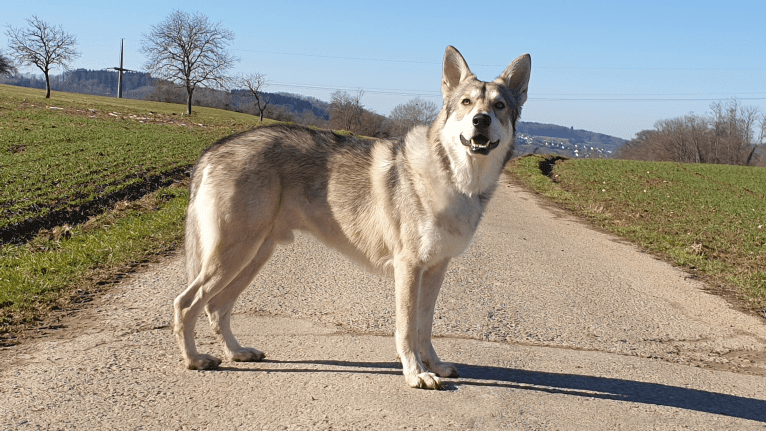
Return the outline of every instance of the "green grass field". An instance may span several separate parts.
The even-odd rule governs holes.
[[[558,160],[553,156],[529,156],[515,160],[510,167],[512,174],[526,185],[600,226],[722,287],[733,287],[756,308],[766,307],[766,169],[751,167],[587,159]],[[555,165],[549,177],[541,172],[550,168],[553,161]]]
[[[36,219],[54,219],[72,208],[82,207],[107,196],[138,193],[150,183],[176,176],[193,164],[202,149],[221,137],[248,129],[260,123],[255,116],[199,107],[191,117],[181,116],[182,106],[177,105],[63,93],[55,93],[53,99],[43,99],[41,91],[9,86],[0,86],[0,175],[3,192],[0,196],[0,230],[3,239],[11,238]]]
[[[45,315],[52,306],[60,306],[83,287],[91,290],[115,274],[177,243],[182,234],[181,223],[186,196],[183,188],[166,188],[175,182],[182,181],[202,150],[222,137],[249,129],[260,124],[256,116],[196,106],[191,117],[184,116],[185,106],[171,104],[54,92],[51,99],[45,99],[43,90],[0,85],[0,239],[0,333],[7,333],[11,328]],[[135,200],[159,188],[148,200],[154,203],[115,212],[114,205],[125,199]],[[55,226],[85,213],[92,221],[73,227],[62,237],[53,231]],[[37,237],[40,228],[48,231]]]

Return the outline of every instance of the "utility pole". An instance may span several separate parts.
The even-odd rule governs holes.
[[[132,70],[124,69],[123,66],[124,41],[125,38],[121,39],[121,44],[120,63],[119,67],[109,68],[118,71],[118,98],[122,98],[123,88],[123,72],[132,72]]]

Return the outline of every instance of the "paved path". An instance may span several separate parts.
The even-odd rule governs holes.
[[[408,389],[394,360],[392,282],[365,273],[303,236],[279,251],[237,305],[232,326],[242,342],[267,352],[267,361],[260,363],[224,363],[221,371],[185,371],[171,333],[172,298],[184,287],[183,261],[179,255],[127,278],[95,303],[64,321],[65,326],[27,343],[0,351],[0,430],[71,429],[169,430],[178,429],[432,429],[436,430],[495,429],[766,429],[766,326],[763,319],[738,312],[682,272],[539,201],[537,197],[504,180],[468,253],[451,264],[437,307],[435,324],[436,346],[442,358],[457,363],[462,377],[448,380],[445,392]],[[218,354],[218,348],[205,322],[199,321],[200,351]]]

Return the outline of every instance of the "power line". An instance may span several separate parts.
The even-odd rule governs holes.
[[[241,51],[268,54],[285,55],[290,56],[307,57],[331,59],[380,62],[399,63],[424,64],[433,64],[440,65],[440,62],[406,60],[384,59],[354,57],[338,56],[325,55],[313,54],[293,53],[270,51],[266,51],[242,49],[231,49],[234,51]]]
[[[535,66],[535,69],[576,70],[622,70],[645,71],[720,71],[745,70],[760,71],[766,70],[766,67],[604,67],[582,66]],[[282,52],[276,51],[268,51],[245,49],[231,49],[234,51],[253,52],[255,53],[318,58],[328,59],[360,61],[414,64],[441,65],[441,62],[377,58],[341,56],[314,54]],[[488,67],[505,68],[508,64],[478,64],[474,63],[473,66],[480,67]]]
[[[307,88],[311,89],[330,90],[355,91],[361,89],[366,93],[384,94],[393,95],[401,95],[405,96],[409,95],[414,96],[437,96],[441,97],[441,93],[437,91],[405,90],[407,89],[380,89],[360,87],[340,86],[315,85],[309,84],[285,83],[275,82],[270,82],[269,85],[276,85],[286,87]]]
[[[727,92],[709,93],[704,93],[581,93],[553,94],[548,94],[538,93],[539,96],[563,97],[568,96],[646,96],[722,96],[727,97],[731,96],[732,92]],[[745,93],[739,92],[734,92],[743,95],[762,95],[766,96],[766,92],[749,92]]]
[[[728,99],[731,93],[690,93],[668,94],[642,94],[564,94],[560,95],[552,94],[542,94],[538,96],[530,96],[529,100],[546,102],[553,101],[573,101],[624,102],[668,102],[691,101],[704,101],[719,100],[721,95]],[[269,84],[285,87],[303,88],[321,90],[355,91],[361,89],[366,93],[405,96],[441,97],[441,93],[437,91],[401,89],[384,89],[344,86],[335,86],[291,83],[273,82]],[[737,100],[766,100],[766,96],[762,97],[738,97]],[[766,95],[763,91],[752,93],[739,93],[747,95]],[[646,97],[595,97],[593,96],[648,96]],[[677,96],[704,96],[708,95],[712,97],[674,97]],[[569,97],[571,96],[586,96],[584,97]]]
[[[690,101],[706,101],[721,100],[718,98],[567,98],[559,97],[543,98],[529,97],[529,100],[542,101],[587,101],[610,102],[667,102]],[[737,97],[736,100],[766,100],[766,97]]]

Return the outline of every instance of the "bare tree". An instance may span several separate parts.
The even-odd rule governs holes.
[[[197,13],[192,15],[181,11],[175,11],[160,23],[151,27],[151,32],[143,37],[141,50],[148,58],[145,67],[157,78],[164,79],[184,88],[187,94],[187,114],[191,115],[193,93],[198,86],[225,89],[232,82],[227,72],[239,60],[228,53],[227,47],[234,38],[234,33],[222,27],[220,23],[211,23],[207,16]]]
[[[750,154],[747,163],[749,165],[751,160],[754,160],[753,155],[756,149],[760,147],[760,152],[762,163],[766,163],[766,114],[762,114],[760,121],[760,131],[754,143],[753,149]]]
[[[332,128],[346,130],[358,133],[361,125],[364,108],[361,103],[361,99],[364,95],[364,91],[360,90],[353,96],[344,91],[337,90],[331,94],[330,113],[330,124]]]
[[[711,104],[711,120],[715,130],[714,145],[716,157],[715,163],[738,164],[748,164],[752,161],[756,148],[762,143],[760,137],[763,133],[762,128],[760,134],[756,133],[755,129],[763,115],[756,107],[742,106],[737,99],[732,99],[726,103],[719,102]]]
[[[262,89],[267,83],[265,75],[260,73],[253,73],[246,75],[241,75],[238,79],[238,85],[246,88],[250,94],[254,97],[256,102],[255,104],[260,116],[260,122],[263,123],[264,113],[269,103],[269,98],[264,96]]]
[[[390,115],[391,123],[391,136],[402,136],[406,134],[408,130],[416,125],[432,123],[438,114],[439,108],[434,102],[426,101],[416,97],[408,102],[396,106],[392,111]]]
[[[616,152],[615,158],[633,160],[656,161],[667,160],[664,156],[664,151],[659,148],[657,136],[658,132],[655,130],[643,130],[636,133],[635,138],[619,147]]]
[[[755,107],[749,106],[747,107],[740,107],[738,114],[739,137],[744,147],[743,155],[746,154],[743,164],[747,167],[753,161],[756,151],[763,143],[764,131],[763,126],[766,121],[766,117]],[[760,123],[760,133],[756,133],[756,128]]]
[[[621,148],[619,157],[644,160],[661,160],[688,163],[709,163],[743,165],[756,164],[761,155],[758,150],[763,150],[766,145],[766,116],[755,107],[742,106],[735,98],[725,103],[717,102],[710,105],[710,115],[705,117],[692,114],[682,117],[657,121],[654,130],[647,130],[637,133],[636,138]]]
[[[46,84],[46,98],[50,98],[50,80],[49,73],[52,67],[59,66],[67,70],[70,62],[79,57],[80,53],[75,50],[76,37],[65,32],[61,26],[55,27],[41,20],[34,15],[31,19],[27,19],[28,27],[24,28],[16,28],[9,25],[6,34],[9,40],[9,46],[12,51],[12,56],[20,66],[34,65],[44,73]]]
[[[6,75],[11,76],[17,73],[17,70],[10,58],[6,57],[0,50],[0,75]]]
[[[381,138],[390,137],[388,123],[390,122],[388,118],[373,111],[365,110],[362,111],[361,120],[357,130],[354,131],[355,133],[370,137]]]

